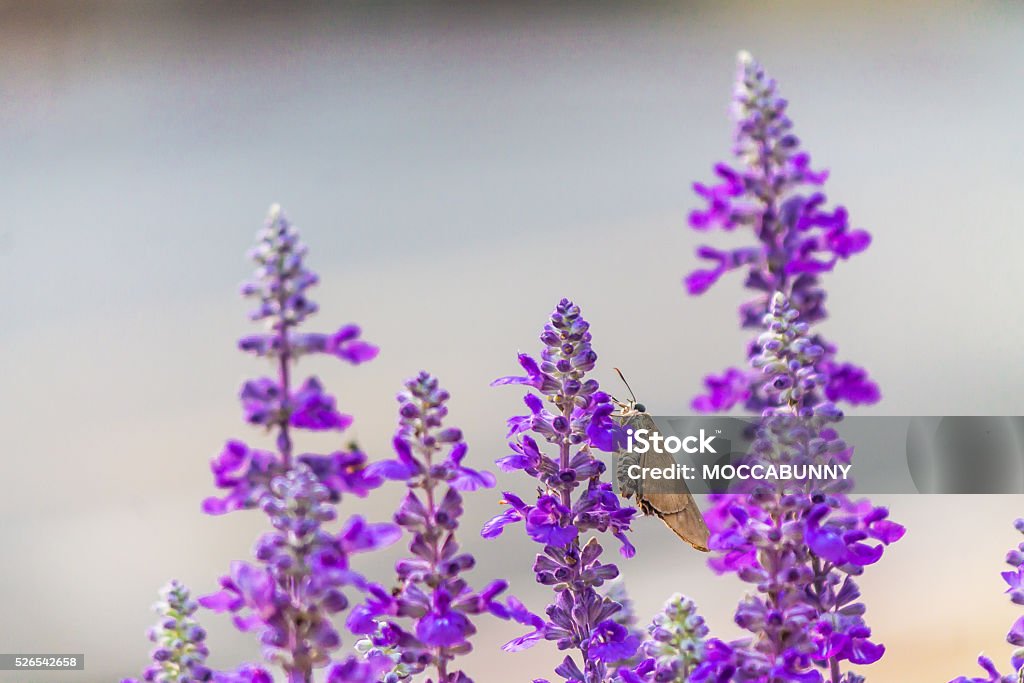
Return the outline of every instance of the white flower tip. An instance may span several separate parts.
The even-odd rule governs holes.
[[[750,52],[744,50],[740,50],[737,54],[737,60],[739,64],[743,66],[747,66],[753,63],[754,59]]]

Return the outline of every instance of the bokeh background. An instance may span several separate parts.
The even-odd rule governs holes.
[[[232,559],[246,558],[263,521],[259,512],[204,519],[198,503],[213,490],[206,464],[226,437],[262,438],[242,424],[234,396],[242,380],[265,369],[234,350],[234,338],[250,330],[236,287],[251,269],[243,257],[271,202],[282,202],[311,246],[310,264],[322,274],[320,329],[355,320],[384,351],[376,362],[359,368],[310,362],[357,420],[354,432],[372,455],[387,455],[399,382],[422,367],[436,373],[453,392],[452,420],[465,428],[478,466],[504,454],[504,419],[520,409],[517,390],[487,388],[490,379],[514,371],[516,351],[533,349],[546,315],[561,296],[575,297],[592,322],[603,383],[620,392],[610,368],[620,365],[653,413],[683,413],[703,374],[742,360],[744,341],[734,310],[743,295],[735,276],[694,300],[679,285],[700,236],[685,229],[685,213],[697,203],[688,187],[730,150],[729,102],[735,51],[748,48],[779,78],[800,135],[818,164],[834,169],[827,191],[876,237],[872,248],[827,276],[832,315],[826,329],[848,359],[868,365],[885,392],[872,414],[1022,414],[1021,285],[1024,155],[1024,3],[743,3],[518,5],[185,3],[0,2],[0,444],[0,651],[85,652],[85,673],[0,673],[0,681],[107,681],[138,672],[146,662],[154,591],[171,576],[207,592]],[[999,573],[1024,496],[903,496],[885,500],[910,533],[862,578],[869,622],[889,652],[869,673],[873,681],[944,681],[974,669],[979,650],[1005,663],[1011,649],[1002,638],[1018,612],[1005,599]],[[694,597],[717,635],[736,635],[731,615],[744,586],[709,573],[702,560],[650,519],[637,523],[638,557],[622,566],[644,621],[676,590]],[[486,543],[474,531],[497,509],[494,491],[471,497],[463,538],[480,559],[476,581],[507,575],[518,595],[539,610],[549,594],[531,580],[531,548],[518,530]],[[548,673],[559,657],[551,646],[509,656],[495,649],[518,629],[484,621],[469,666],[479,682],[526,681]],[[257,658],[257,646],[217,615],[207,614],[215,667]],[[401,491],[394,485],[353,509],[385,519]],[[396,553],[383,553],[359,565],[383,577]],[[501,485],[526,492],[527,481],[503,476]],[[335,445],[328,437],[303,441],[311,449]]]

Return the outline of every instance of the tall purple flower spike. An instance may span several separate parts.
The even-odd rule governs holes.
[[[961,676],[954,679],[949,683],[1018,683],[1024,669],[1024,616],[1020,616],[1014,623],[1006,636],[1007,642],[1016,647],[1010,658],[1011,673],[1001,675],[993,661],[984,655],[979,656],[978,662],[984,670],[985,676],[969,677]],[[1024,541],[1007,551],[1006,562],[1011,568],[1001,574],[1008,587],[1006,591],[1014,605],[1024,606]],[[1016,519],[1014,526],[1018,532],[1024,533],[1024,519]]]
[[[374,359],[379,349],[361,340],[359,327],[349,324],[332,334],[300,332],[299,327],[318,309],[307,293],[319,278],[305,266],[306,247],[277,204],[271,210],[251,256],[258,266],[254,278],[242,287],[243,295],[258,302],[250,316],[253,320],[266,322],[267,332],[242,337],[239,349],[271,360],[277,375],[245,381],[240,393],[245,420],[275,435],[276,451],[253,448],[238,440],[231,440],[211,463],[216,485],[227,492],[223,498],[209,498],[203,502],[203,511],[214,515],[258,506],[272,479],[289,471],[298,459],[309,465],[330,491],[335,502],[344,492],[361,496],[382,483],[380,479],[366,476],[366,457],[354,447],[327,455],[294,455],[293,437],[296,430],[342,431],[352,423],[352,417],[337,410],[336,401],[313,376],[299,382],[294,375],[297,359],[313,354],[330,355],[356,365]]]
[[[706,643],[703,661],[690,676],[691,683],[753,682],[764,683],[820,683],[825,671],[831,683],[856,683],[861,677],[841,670],[842,662],[861,665],[877,662],[885,649],[869,639],[872,633],[862,617],[865,611],[854,577],[880,559],[885,546],[901,538],[905,528],[887,519],[888,511],[865,500],[853,501],[847,497],[849,482],[830,480],[766,483],[743,493],[712,494],[712,506],[705,515],[710,530],[711,566],[717,573],[733,573],[756,589],[739,603],[734,621],[752,635],[727,643],[714,638]],[[764,378],[765,396],[770,403],[758,426],[750,457],[756,460],[802,464],[849,462],[853,450],[839,438],[833,426],[843,414],[817,390],[829,379],[815,364],[824,352],[785,295],[776,293],[763,323],[765,331],[757,342],[761,350],[751,364]]]
[[[408,491],[393,520],[413,537],[409,547],[412,557],[397,562],[398,588],[390,592],[376,585],[368,603],[353,610],[348,621],[352,631],[369,634],[374,651],[397,653],[393,678],[401,680],[430,668],[436,683],[472,683],[472,679],[456,666],[456,658],[471,651],[470,637],[477,632],[471,618],[486,613],[539,627],[541,620],[528,613],[514,597],[503,602],[497,598],[507,589],[507,581],[495,580],[479,591],[473,590],[461,575],[476,566],[474,556],[462,550],[455,536],[463,511],[463,494],[496,484],[492,474],[467,467],[465,461],[468,449],[460,429],[444,426],[449,396],[434,377],[424,372],[406,382],[404,391],[399,394],[399,427],[393,442],[398,459],[371,466],[386,477],[406,482]],[[401,621],[411,622],[412,629],[403,628]]]
[[[217,486],[227,492],[223,497],[204,500],[203,511],[213,515],[260,506],[275,530],[261,536],[255,548],[258,564],[236,561],[220,580],[220,591],[200,598],[200,604],[214,611],[231,613],[236,627],[259,637],[266,662],[283,667],[289,683],[311,683],[314,669],[328,667],[327,681],[375,681],[390,663],[384,658],[331,660],[342,640],[331,618],[348,607],[347,589],[368,590],[367,581],[350,567],[349,556],[387,546],[400,538],[400,530],[392,524],[370,524],[356,515],[343,523],[340,532],[328,532],[322,525],[337,518],[336,505],[346,493],[362,497],[384,481],[367,468],[367,459],[355,446],[325,455],[295,453],[294,438],[298,430],[343,431],[353,419],[337,409],[336,402],[315,376],[299,380],[294,376],[297,359],[314,354],[331,355],[356,365],[376,357],[377,348],[361,340],[358,327],[348,324],[331,335],[298,331],[317,306],[307,296],[318,277],[305,267],[306,248],[278,206],[273,206],[252,256],[258,266],[254,279],[243,287],[243,294],[258,302],[250,318],[267,323],[267,332],[241,338],[239,349],[270,360],[277,374],[246,381],[240,394],[245,420],[273,435],[274,451],[255,448],[233,439],[211,464]],[[216,683],[270,683],[271,675],[261,666],[245,665],[233,671],[213,674]]]
[[[483,537],[497,537],[508,524],[522,522],[527,536],[544,547],[533,565],[537,581],[554,589],[556,597],[546,610],[547,618],[533,633],[506,644],[507,651],[528,647],[541,638],[557,642],[559,650],[578,650],[580,661],[568,655],[555,671],[565,682],[600,683],[612,680],[614,663],[633,658],[639,646],[639,638],[614,619],[623,607],[596,589],[619,574],[616,565],[599,561],[604,549],[595,532],[607,532],[620,539],[622,556],[631,557],[635,552],[626,535],[637,510],[621,505],[610,484],[600,481],[606,467],[594,451],[615,451],[621,435],[610,416],[615,408],[608,395],[600,391],[597,381],[584,377],[594,367],[597,357],[591,346],[590,326],[581,316],[579,307],[564,298],[556,307],[540,338],[544,345],[540,361],[521,353],[518,359],[527,375],[497,379],[493,385],[519,384],[532,390],[523,397],[530,414],[509,419],[512,454],[497,461],[502,470],[524,472],[539,482],[537,502],[529,504],[511,492],[504,492],[505,511],[488,522],[482,530]],[[545,452],[545,444],[557,452],[553,457]]]
[[[745,286],[757,294],[739,307],[742,327],[758,329],[775,291],[784,292],[805,323],[811,324],[826,318],[825,295],[819,276],[870,245],[871,237],[866,231],[850,227],[846,209],[840,206],[828,211],[824,194],[820,189],[829,174],[812,170],[809,155],[802,150],[786,112],[787,102],[778,95],[776,83],[748,53],[740,53],[734,100],[736,167],[721,163],[715,166],[716,185],[694,184],[695,192],[707,202],[705,208],[691,212],[688,224],[698,231],[751,229],[757,245],[724,250],[702,245],[696,254],[712,265],[689,273],[684,282],[691,295],[703,294],[727,271],[746,270]],[[727,411],[737,404],[756,414],[769,405],[762,374],[750,369],[731,368],[720,374],[705,377],[705,393],[694,398],[692,408],[701,412]],[[829,378],[817,391],[830,402],[869,404],[879,401],[880,390],[861,367],[836,360],[836,347],[816,333],[812,341],[824,351],[815,366]],[[761,352],[755,341],[748,349],[749,359]]]

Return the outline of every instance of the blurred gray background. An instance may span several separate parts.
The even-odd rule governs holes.
[[[310,362],[357,420],[354,432],[373,455],[387,455],[399,383],[422,367],[434,371],[452,391],[452,421],[464,427],[479,467],[504,454],[504,419],[520,409],[518,390],[487,388],[490,379],[515,371],[516,350],[532,351],[546,315],[561,296],[575,297],[592,323],[603,383],[621,393],[611,368],[620,365],[652,413],[683,413],[703,374],[741,361],[744,342],[734,310],[743,295],[738,277],[727,278],[701,299],[688,298],[680,283],[701,237],[685,228],[685,213],[697,203],[689,187],[730,151],[729,103],[735,51],[748,48],[779,78],[801,137],[819,165],[834,169],[827,189],[876,240],[871,249],[827,276],[832,315],[826,329],[847,359],[867,364],[885,392],[872,414],[1022,414],[1021,292],[1024,5],[1017,3],[708,3],[627,7],[578,3],[545,10],[514,5],[353,5],[148,2],[88,3],[0,3],[0,292],[0,413],[3,417],[0,651],[86,652],[86,673],[0,673],[0,681],[107,681],[138,672],[147,660],[146,628],[157,587],[173,576],[206,593],[234,558],[246,558],[263,522],[259,512],[204,519],[198,502],[213,491],[207,463],[226,437],[261,438],[242,424],[234,395],[243,379],[266,370],[234,350],[234,338],[251,330],[235,288],[251,269],[243,257],[271,201],[283,203],[311,246],[310,265],[321,274],[319,330],[356,320],[383,350],[377,362],[358,368]],[[868,673],[873,681],[943,681],[974,670],[981,649],[1004,665],[1011,649],[1002,638],[1019,611],[1002,596],[1001,563],[1024,497],[904,497],[885,499],[910,533],[862,578],[870,625],[890,650]],[[637,523],[638,557],[622,566],[644,621],[676,590],[694,597],[717,635],[737,635],[731,616],[744,587],[733,578],[718,578],[653,520]],[[476,582],[506,574],[518,595],[539,611],[549,594],[533,584],[529,545],[515,529],[499,542],[483,542],[475,531],[496,509],[497,491],[471,498],[463,538],[480,559]],[[518,629],[484,621],[467,667],[479,682],[524,681],[549,673],[559,656],[550,645],[512,656],[495,649]],[[206,614],[215,667],[257,658],[255,642],[233,631],[224,616]],[[353,509],[386,519],[401,490],[394,485]],[[395,552],[364,559],[360,567],[385,576]],[[503,477],[499,485],[528,493],[524,478]],[[338,443],[326,436],[303,441],[310,450]]]

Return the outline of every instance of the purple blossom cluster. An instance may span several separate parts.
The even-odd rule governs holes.
[[[636,614],[634,603],[628,593],[624,579],[620,576],[606,584],[604,594],[607,598],[619,604],[621,609],[612,616],[613,621],[625,629],[626,633],[625,639],[642,643],[641,648],[631,655],[615,662],[612,668],[617,671],[624,669],[633,670],[645,660],[643,642],[647,637],[647,633],[639,627],[639,620]]]
[[[689,677],[693,683],[737,681],[819,683],[825,670],[831,683],[853,683],[858,676],[840,671],[842,663],[869,664],[881,658],[885,647],[870,641],[871,632],[863,618],[865,607],[854,579],[866,566],[879,561],[885,546],[901,538],[905,528],[887,519],[887,509],[847,498],[848,482],[800,480],[789,482],[763,483],[742,494],[711,495],[712,507],[705,516],[711,531],[712,567],[717,573],[733,573],[756,590],[739,603],[734,621],[753,635],[730,642],[712,639],[706,645],[704,660]],[[772,404],[759,423],[749,458],[767,462],[801,464],[848,462],[853,450],[838,437],[833,425],[842,419],[842,413],[816,391],[829,379],[814,365],[824,352],[783,293],[776,292],[763,323],[765,331],[758,341],[760,350],[751,365],[765,377],[765,395]]]
[[[804,323],[811,324],[826,318],[825,295],[819,277],[840,262],[867,248],[871,239],[867,231],[851,228],[846,209],[840,206],[830,210],[821,187],[829,174],[812,170],[809,155],[802,150],[786,112],[788,102],[778,95],[776,83],[747,53],[741,53],[734,97],[736,168],[722,162],[714,167],[718,181],[715,185],[694,184],[695,192],[707,202],[705,208],[691,212],[688,224],[698,231],[751,229],[758,244],[726,250],[702,245],[696,254],[713,265],[693,271],[684,280],[690,295],[704,294],[727,271],[746,270],[745,286],[757,294],[738,308],[743,328],[758,329],[775,291],[785,292]],[[773,404],[765,392],[765,376],[753,369],[730,368],[721,374],[705,377],[706,393],[693,399],[692,408],[702,412],[726,411],[737,405],[756,413]],[[811,341],[823,350],[814,365],[828,380],[816,390],[828,401],[867,404],[878,402],[880,390],[861,367],[836,360],[836,347],[816,333]],[[748,349],[748,358],[756,357],[761,350],[755,341]]]
[[[705,644],[709,631],[703,619],[697,612],[695,603],[681,594],[675,594],[666,603],[663,608],[654,618],[648,629],[649,639],[644,642],[642,648],[643,653],[655,661],[650,680],[660,683],[686,683],[694,669],[704,660]]]
[[[160,621],[148,631],[148,639],[157,646],[151,653],[152,663],[143,673],[143,680],[153,683],[205,682],[212,679],[213,673],[205,663],[210,650],[205,646],[206,631],[192,618],[199,606],[190,596],[188,589],[178,581],[172,580],[160,592],[161,601],[153,607],[160,617]],[[139,683],[134,679],[124,679],[121,683]]]
[[[538,582],[554,589],[556,597],[546,610],[547,620],[532,633],[508,644],[505,649],[513,650],[532,645],[541,638],[555,642],[560,650],[574,649],[580,653],[580,662],[568,655],[554,672],[567,682],[602,683],[613,679],[615,663],[634,657],[639,645],[639,638],[614,618],[623,606],[597,589],[620,573],[614,564],[600,562],[603,548],[596,534],[587,538],[588,532],[609,532],[621,541],[621,554],[628,558],[636,552],[626,536],[637,510],[622,506],[609,483],[600,481],[606,467],[594,451],[614,451],[622,436],[611,415],[616,407],[595,380],[584,377],[595,365],[597,356],[592,347],[589,326],[576,305],[565,298],[559,302],[539,338],[544,345],[539,362],[525,353],[518,357],[526,375],[500,378],[493,385],[519,384],[532,389],[523,399],[530,414],[509,419],[511,454],[496,461],[503,471],[521,471],[539,481],[537,501],[529,504],[511,492],[504,492],[505,511],[486,523],[481,533],[488,539],[499,535],[508,524],[523,522],[527,536],[544,547],[533,567]],[[545,453],[545,445],[558,452],[554,456]]]
[[[750,227],[759,244],[725,252],[702,246],[697,253],[716,265],[690,274],[685,281],[691,294],[701,294],[729,269],[746,268],[746,286],[759,294],[740,307],[741,326],[761,330],[748,347],[749,367],[706,378],[707,394],[694,399],[693,408],[703,411],[728,410],[738,404],[762,415],[748,458],[753,463],[825,464],[849,462],[853,451],[835,432],[843,414],[835,402],[872,403],[880,394],[863,369],[835,361],[835,347],[811,327],[826,316],[819,275],[870,244],[867,232],[850,229],[845,209],[826,210],[821,187],[827,176],[811,169],[809,156],[801,150],[775,83],[749,55],[741,53],[735,96],[737,170],[722,163],[715,170],[721,181],[715,186],[694,185],[708,205],[689,216],[693,229]],[[733,573],[756,589],[739,603],[734,620],[752,635],[729,642],[711,639],[706,643],[703,660],[689,678],[695,683],[737,681],[818,683],[826,672],[831,683],[853,683],[861,677],[843,669],[843,663],[870,664],[882,656],[885,648],[871,641],[855,577],[881,558],[885,546],[902,538],[904,527],[888,520],[888,510],[848,498],[849,482],[802,480],[793,482],[751,483],[733,493],[712,495],[706,518],[710,531],[711,567],[718,573]]]
[[[337,519],[336,505],[344,494],[364,496],[384,481],[367,466],[367,457],[354,446],[325,455],[294,452],[295,430],[342,431],[352,423],[351,416],[339,412],[335,399],[314,376],[297,383],[294,373],[299,358],[313,354],[331,355],[356,365],[376,357],[377,348],[361,340],[358,327],[348,324],[332,334],[301,332],[298,328],[318,309],[307,294],[318,278],[305,265],[306,248],[278,206],[273,206],[252,256],[257,264],[255,279],[243,286],[242,294],[258,302],[250,317],[266,324],[267,332],[241,338],[239,348],[272,361],[276,375],[245,381],[240,394],[245,420],[273,435],[274,451],[256,448],[232,439],[211,463],[216,485],[227,493],[204,501],[203,510],[213,515],[260,506],[274,528],[259,539],[254,552],[258,563],[233,562],[218,591],[199,599],[204,608],[232,614],[235,627],[258,636],[266,663],[282,666],[290,683],[310,683],[315,669],[329,667],[326,680],[374,683],[391,662],[379,657],[334,662],[332,658],[342,640],[331,619],[350,605],[345,589],[368,590],[368,582],[350,567],[350,556],[384,547],[400,538],[400,530],[392,524],[371,524],[354,515],[334,533],[323,526]],[[268,671],[260,666],[248,665],[215,676],[222,683],[272,680]]]
[[[986,675],[973,677],[961,676],[954,679],[949,683],[1019,683],[1024,669],[1024,616],[1020,616],[1014,623],[1006,635],[1006,641],[1016,648],[1010,658],[1011,673],[1000,674],[994,662],[988,657],[980,655],[977,660]],[[1008,587],[1006,591],[1014,605],[1024,606],[1024,540],[1007,552],[1006,561],[1010,568],[1000,574]],[[1024,519],[1017,519],[1014,524],[1016,530],[1024,535]]]
[[[251,255],[257,266],[254,279],[242,286],[243,295],[258,301],[249,318],[266,323],[267,332],[243,337],[239,342],[239,349],[271,360],[277,372],[275,377],[262,377],[244,382],[240,394],[245,420],[275,435],[276,451],[254,448],[238,440],[231,440],[211,464],[217,487],[228,492],[221,498],[207,498],[202,509],[210,515],[257,507],[274,477],[287,473],[297,460],[309,466],[330,491],[332,502],[336,502],[344,492],[362,497],[382,483],[381,478],[368,475],[365,456],[354,447],[327,455],[302,454],[295,458],[292,437],[295,429],[343,431],[352,423],[352,417],[338,411],[335,400],[315,377],[308,377],[295,387],[294,370],[297,360],[311,354],[327,354],[357,365],[375,358],[379,349],[360,339],[360,329],[354,325],[345,325],[333,334],[298,332],[298,327],[318,309],[307,293],[319,278],[305,266],[306,248],[279,206],[274,205]]]
[[[406,482],[408,491],[393,520],[413,537],[409,547],[412,557],[397,562],[398,587],[391,592],[374,585],[367,603],[353,610],[348,623],[354,632],[369,634],[372,651],[394,655],[391,680],[404,680],[429,668],[435,672],[428,683],[472,683],[472,679],[455,665],[455,658],[471,651],[470,637],[477,632],[471,618],[484,613],[539,626],[540,620],[527,612],[522,604],[511,596],[505,603],[497,598],[507,589],[507,581],[497,579],[478,592],[472,589],[462,575],[476,566],[474,556],[462,550],[455,536],[463,511],[463,493],[495,486],[494,475],[472,469],[464,464],[468,449],[460,429],[444,426],[449,395],[432,375],[422,373],[406,382],[399,396],[399,427],[392,443],[399,458],[372,466],[386,477]],[[411,620],[412,629],[404,629],[399,620]]]
[[[329,502],[330,492],[305,464],[299,463],[284,475],[274,478],[261,504],[275,530],[264,534],[257,542],[255,554],[261,566],[238,561],[232,563],[230,573],[220,579],[221,591],[199,599],[203,606],[214,611],[234,613],[234,624],[239,630],[255,633],[263,645],[265,661],[284,668],[289,681],[307,681],[311,670],[329,665],[332,653],[341,645],[341,638],[330,617],[347,608],[350,603],[343,591],[347,587],[366,588],[366,581],[349,567],[349,557],[353,554],[381,548],[397,540],[400,532],[390,524],[367,524],[361,517],[351,517],[338,534],[329,532],[321,526],[336,519],[336,510]]]

